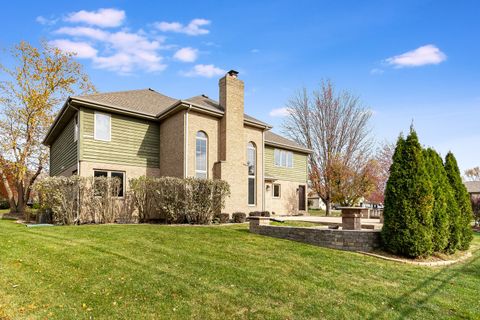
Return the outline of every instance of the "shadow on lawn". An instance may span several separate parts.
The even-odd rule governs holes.
[[[391,300],[381,309],[371,315],[368,319],[377,319],[392,308],[393,305],[400,314],[400,318],[410,318],[411,314],[418,309],[421,308],[451,281],[461,274],[467,269],[472,269],[472,265],[478,260],[480,259],[480,255],[477,255],[463,263],[463,267],[452,270],[456,266],[446,267],[420,283],[414,288],[395,299]],[[418,291],[429,286],[435,282],[441,282],[437,285],[434,285],[434,287],[425,291],[426,297],[415,301],[415,303],[408,301],[410,297]],[[445,278],[442,278],[444,274],[450,272],[452,273]],[[474,254],[478,251],[477,249]]]

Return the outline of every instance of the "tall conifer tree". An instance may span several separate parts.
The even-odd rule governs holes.
[[[464,250],[468,249],[473,237],[472,230],[470,224],[473,218],[473,213],[469,195],[464,184],[463,184],[457,162],[453,154],[449,152],[446,157],[445,162],[445,170],[456,201],[460,210],[458,219],[459,245],[459,249]]]
[[[450,232],[449,227],[448,200],[450,189],[449,182],[443,165],[443,161],[439,154],[435,150],[428,148],[423,151],[427,170],[432,184],[433,189],[434,201],[432,213],[432,222],[433,226],[432,235],[433,251],[438,252],[445,251],[448,245]]]
[[[394,253],[412,257],[425,256],[433,253],[432,234],[433,227],[431,215],[434,201],[433,190],[425,165],[423,154],[416,132],[411,128],[410,133],[405,141],[401,136],[398,140],[393,159],[393,163],[390,169],[390,177],[387,183],[385,198],[384,223],[382,230],[382,238],[386,249]]]

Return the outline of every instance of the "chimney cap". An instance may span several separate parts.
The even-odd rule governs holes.
[[[233,70],[228,71],[228,75],[229,75],[236,78],[238,77],[239,72],[232,69]]]

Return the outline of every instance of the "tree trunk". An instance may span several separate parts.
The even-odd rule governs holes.
[[[330,216],[331,212],[331,204],[330,200],[327,199],[325,202],[326,208],[326,216]]]
[[[23,184],[24,183],[20,182],[17,185],[17,198],[16,213],[22,216],[23,217],[25,217],[25,210],[26,202],[24,198],[25,193],[24,190]]]

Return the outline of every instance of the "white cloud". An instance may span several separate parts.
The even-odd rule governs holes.
[[[285,108],[279,108],[271,110],[269,114],[272,117],[284,117],[289,115],[290,113],[289,109],[284,107]]]
[[[184,25],[178,22],[158,22],[154,24],[158,29],[164,32],[171,32],[182,33],[194,36],[208,34],[209,30],[201,27],[209,25],[211,21],[204,19],[192,19],[188,25]]]
[[[56,34],[61,34],[79,37],[86,37],[98,40],[106,40],[108,37],[109,33],[103,30],[95,28],[87,27],[63,27],[55,31]]]
[[[380,75],[384,73],[384,70],[382,69],[376,68],[374,68],[370,70],[370,74],[373,75]]]
[[[198,50],[190,47],[180,48],[174,55],[174,58],[180,61],[187,62],[193,62],[197,59],[198,55]]]
[[[151,40],[141,31],[136,33],[123,31],[111,32],[96,28],[86,27],[63,27],[54,32],[58,34],[69,35],[78,38],[87,38],[94,42],[95,51],[95,55],[91,54],[84,58],[91,58],[95,67],[115,71],[122,73],[129,73],[137,69],[145,70],[149,72],[165,70],[166,65],[162,63],[163,58],[158,52],[161,48],[161,44],[159,40]],[[73,44],[78,43],[70,41]]]
[[[226,71],[220,68],[216,67],[212,64],[205,65],[203,64],[198,64],[193,67],[193,69],[188,72],[184,73],[181,73],[185,76],[192,77],[198,76],[210,78],[215,76],[219,76],[224,74],[227,72]]]
[[[438,64],[446,60],[447,56],[437,47],[433,45],[429,44],[429,45],[422,46],[414,50],[398,55],[391,57],[386,59],[386,63],[393,66],[397,68],[406,67],[415,67],[432,64]]]
[[[80,23],[84,23],[101,27],[116,27],[120,26],[123,22],[126,16],[125,11],[109,8],[104,8],[96,11],[87,11],[83,10],[69,14],[65,20],[69,22]]]
[[[65,39],[54,40],[49,42],[49,44],[63,51],[68,52],[72,52],[76,53],[78,58],[95,58],[97,54],[97,50],[89,44],[85,42],[75,42]]]
[[[46,18],[42,16],[37,16],[36,18],[36,22],[41,24],[44,25],[48,25],[50,26],[56,24],[56,21],[57,23],[58,19],[52,19]]]

